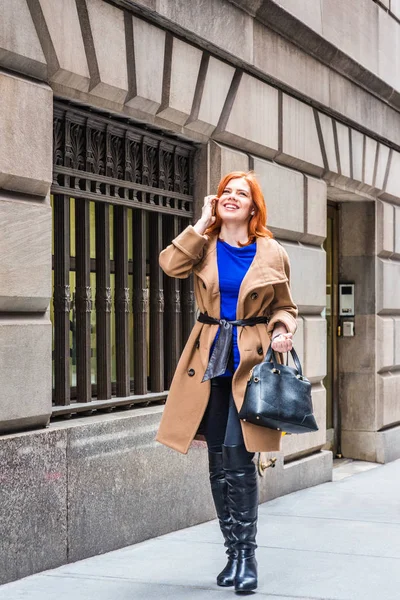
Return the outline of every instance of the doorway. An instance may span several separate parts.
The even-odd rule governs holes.
[[[339,268],[339,216],[340,204],[328,202],[327,217],[327,235],[324,245],[326,256],[326,304],[325,315],[327,323],[327,374],[323,381],[326,389],[326,411],[327,448],[333,451],[334,455],[340,457],[341,453],[341,432],[338,384],[338,290]]]

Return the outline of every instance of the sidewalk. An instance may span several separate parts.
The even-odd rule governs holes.
[[[400,465],[399,461],[367,470],[369,464],[345,463],[335,471],[335,481],[280,498],[260,506],[258,545],[259,582],[258,595],[262,599],[306,600],[327,599],[354,600],[400,600]],[[214,577],[224,565],[224,550],[216,521],[207,523],[150,540],[127,548],[39,574],[0,587],[0,600],[209,600],[240,597],[235,595],[231,588],[217,588]]]

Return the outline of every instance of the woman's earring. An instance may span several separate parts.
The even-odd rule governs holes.
[[[254,215],[255,213],[254,209],[251,213],[251,215]]]

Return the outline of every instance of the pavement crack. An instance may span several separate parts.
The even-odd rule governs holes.
[[[296,519],[316,519],[330,521],[356,522],[372,524],[380,524],[385,525],[396,526],[400,526],[400,522],[392,522],[372,520],[358,519],[352,517],[350,518],[337,517],[331,516],[327,517],[308,515],[290,515],[283,513],[264,514],[264,516],[271,517],[298,518]]]

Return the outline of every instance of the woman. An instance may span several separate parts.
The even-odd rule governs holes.
[[[257,563],[255,558],[258,497],[256,468],[253,460],[255,452],[280,450],[281,433],[238,420],[238,413],[243,401],[250,369],[262,360],[270,343],[276,352],[286,352],[292,348],[292,336],[296,329],[297,306],[292,301],[289,285],[290,268],[287,253],[266,228],[266,209],[261,189],[253,173],[233,172],[222,178],[216,195],[205,198],[201,217],[194,226],[187,227],[160,255],[160,264],[166,275],[186,279],[193,271],[196,299],[200,313],[177,366],[156,440],[185,454],[195,436],[204,435],[208,447],[211,490],[227,550],[228,563],[217,579],[218,586],[235,586],[235,591],[249,591],[257,588]]]

